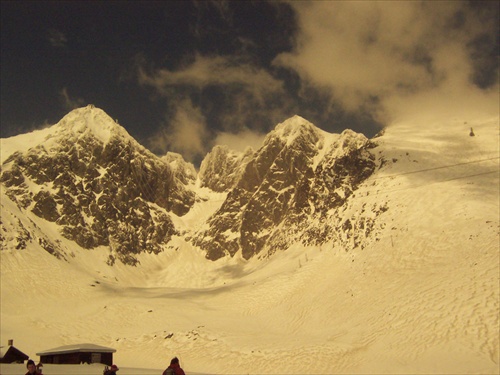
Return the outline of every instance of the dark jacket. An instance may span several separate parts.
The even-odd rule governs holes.
[[[163,375],[171,375],[169,374],[176,375],[185,375],[185,373],[179,364],[171,364],[163,373]],[[172,371],[173,369],[173,373]]]

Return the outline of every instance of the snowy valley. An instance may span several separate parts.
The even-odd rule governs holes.
[[[86,342],[116,348],[114,360],[121,368],[119,375],[161,373],[172,356],[178,356],[187,374],[359,374],[500,373],[499,314],[500,310],[499,117],[474,119],[452,118],[436,122],[394,123],[372,140],[347,130],[340,134],[328,134],[296,115],[271,131],[260,149],[237,153],[219,145],[205,158],[198,173],[176,153],[159,158],[141,146],[99,108],[85,107],[70,112],[61,122],[49,128],[1,140],[1,345],[13,338],[17,347],[36,360],[36,353],[54,347]],[[101,374],[102,366],[86,365],[71,367],[75,374]],[[20,373],[24,366],[0,364],[2,375]],[[54,364],[43,369],[46,374],[62,373]]]

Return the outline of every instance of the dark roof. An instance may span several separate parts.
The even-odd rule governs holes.
[[[112,348],[100,346],[93,344],[85,343],[83,344],[79,344],[63,346],[51,349],[36,353],[37,356],[48,355],[63,354],[81,352],[104,353],[113,353],[117,351]]]
[[[14,361],[18,359],[26,360],[29,359],[29,356],[22,352],[18,349],[11,345],[8,346],[1,346],[0,349],[0,361],[1,359],[4,364],[6,360],[7,361],[10,362],[10,361]]]

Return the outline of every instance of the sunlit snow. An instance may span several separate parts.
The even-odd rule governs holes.
[[[267,259],[224,258],[214,262],[205,259],[204,253],[177,236],[159,255],[139,254],[140,266],[106,265],[107,249],[85,250],[61,237],[55,224],[46,222],[29,213],[25,215],[1,192],[2,224],[7,228],[17,226],[19,219],[25,227],[32,228],[35,218],[40,233],[59,240],[70,256],[66,260],[58,260],[32,241],[26,250],[16,250],[9,246],[9,233],[2,233],[1,272],[1,345],[13,338],[16,347],[38,361],[35,353],[63,345],[89,343],[115,348],[114,362],[121,367],[119,374],[160,374],[173,356],[178,356],[187,374],[365,374],[370,373],[419,374],[499,373],[499,311],[500,307],[499,224],[499,128],[498,117],[465,124],[462,119],[451,119],[445,124],[397,124],[388,128],[372,151],[379,160],[383,157],[387,162],[352,195],[346,204],[344,214],[355,217],[354,213],[374,207],[388,208],[375,222],[380,233],[365,247],[348,252],[332,243],[316,247],[294,246]],[[224,196],[204,189],[202,194],[209,199],[197,203],[185,217],[176,219],[175,226],[187,228],[201,225],[222,203]],[[45,374],[102,374],[102,365],[45,365]],[[0,371],[3,375],[24,373],[24,365],[0,364]],[[9,142],[15,138],[2,139],[2,161],[20,145]],[[474,126],[475,137],[469,136],[469,126]]]

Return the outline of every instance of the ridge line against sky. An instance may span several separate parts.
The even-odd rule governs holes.
[[[317,1],[274,1],[270,2],[208,1],[130,2],[1,1],[1,137],[7,137],[56,123],[70,110],[92,103],[116,119],[138,141],[159,155],[172,151],[197,164],[215,144],[227,144],[238,151],[250,146],[258,148],[266,134],[278,124],[297,113],[325,131],[339,133],[348,127],[369,137],[391,122],[419,118],[423,120],[440,116],[466,121],[476,116],[498,115],[499,2],[489,1]]]

